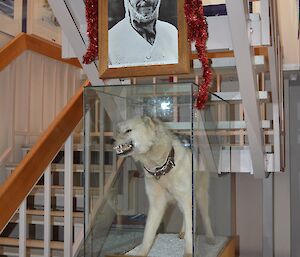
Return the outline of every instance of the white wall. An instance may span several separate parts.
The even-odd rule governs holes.
[[[246,174],[237,174],[236,177],[236,205],[237,227],[237,234],[240,238],[240,257],[245,257],[262,256],[262,183],[260,179],[255,179],[252,175]]]
[[[299,156],[300,146],[300,132],[299,134],[300,128],[300,80],[291,81],[289,85],[289,97],[288,120],[289,118],[288,126],[288,130],[290,139],[288,145],[289,153],[288,160],[290,177],[291,202],[291,256],[300,256],[300,246],[299,242],[300,232],[300,197],[299,199],[300,191],[300,160]]]
[[[299,50],[298,27],[299,22],[298,11],[299,13],[298,6],[298,1],[294,0],[277,0],[278,10],[278,19],[280,36],[283,52],[283,58],[284,68],[288,70],[289,69],[299,69]]]
[[[290,203],[290,173],[288,170],[284,173],[276,174],[274,180],[274,195],[275,199],[274,206],[274,230],[275,236],[274,234],[275,246],[275,257],[294,257],[290,255],[291,249],[291,229],[290,212],[291,208]]]
[[[12,147],[15,155],[15,161],[18,161],[21,155],[19,146],[23,144],[33,144],[37,138],[48,126],[80,85],[80,69],[30,51],[26,51],[3,70],[0,73],[1,92],[0,97],[0,161],[3,152]]]

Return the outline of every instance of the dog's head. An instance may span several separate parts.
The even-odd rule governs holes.
[[[114,149],[119,156],[129,156],[133,155],[146,154],[150,149],[156,139],[156,125],[154,120],[147,116],[141,117],[136,117],[132,119],[121,122],[117,125],[117,132],[114,138]]]

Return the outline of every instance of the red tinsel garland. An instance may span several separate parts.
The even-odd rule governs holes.
[[[89,45],[86,53],[83,57],[83,62],[84,64],[88,64],[92,62],[97,58],[98,54],[98,0],[86,0],[86,9],[87,29],[87,34],[89,38]]]
[[[206,19],[204,15],[204,11],[202,3],[202,0],[185,0],[184,10],[188,27],[188,39],[191,41],[195,41],[195,46],[198,53],[198,57],[202,65],[203,73],[202,82],[199,87],[199,91],[197,96],[196,105],[197,108],[200,109],[204,108],[206,103],[208,99],[208,91],[212,78],[212,73],[210,68],[209,61],[207,55],[206,43],[208,38],[207,25]]]

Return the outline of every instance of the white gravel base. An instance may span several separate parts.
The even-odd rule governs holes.
[[[158,234],[152,247],[149,253],[148,257],[182,257],[184,253],[184,240],[179,238],[177,234]],[[225,245],[229,238],[218,236],[216,238],[216,244],[213,245],[206,243],[205,236],[198,236],[196,246],[195,257],[217,257]],[[127,255],[133,256],[137,255],[139,246],[138,246],[125,254]]]

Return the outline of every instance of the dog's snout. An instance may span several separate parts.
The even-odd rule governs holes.
[[[111,144],[114,144],[116,141],[114,138],[111,138]]]

